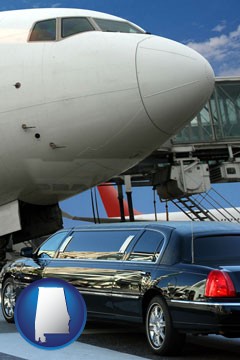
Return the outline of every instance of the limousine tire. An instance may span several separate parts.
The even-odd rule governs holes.
[[[164,300],[159,296],[155,296],[151,301],[148,306],[147,310],[146,319],[146,331],[147,337],[149,344],[153,351],[159,355],[171,355],[179,353],[185,342],[185,334],[181,334],[177,332],[177,330],[173,328],[171,317],[167,306]]]
[[[3,315],[7,322],[12,323],[14,323],[14,311],[16,299],[16,292],[14,283],[12,278],[8,278],[3,284],[1,296],[1,303]]]

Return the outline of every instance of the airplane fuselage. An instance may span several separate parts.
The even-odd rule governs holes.
[[[109,15],[74,9],[35,9],[0,13],[0,63],[1,75],[0,94],[1,98],[0,111],[0,125],[2,130],[0,134],[0,205],[5,204],[17,199],[29,203],[42,205],[55,203],[104,181],[134,165],[163,143],[196,114],[204,104],[212,91],[213,75],[209,65],[200,55],[185,46],[164,38],[148,35],[138,28],[139,33],[129,33],[102,31],[96,28],[91,31],[86,31],[61,38],[61,19],[66,18],[81,17],[89,19],[102,18],[115,21],[120,19]],[[31,40],[31,33],[37,22],[56,18],[56,38],[52,40]]]
[[[121,18],[98,12],[76,9],[57,9],[51,8],[0,12],[0,68],[1,74],[0,95],[0,236],[5,236],[0,242],[0,262],[4,255],[5,248],[9,234],[13,234],[12,241],[18,242],[52,233],[62,227],[62,214],[57,203],[123,172],[143,159],[173,135],[198,113],[210,96],[214,85],[214,74],[208,62],[194,50],[171,40],[148,34],[138,26]]]

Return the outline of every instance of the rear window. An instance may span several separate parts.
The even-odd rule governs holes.
[[[221,236],[201,237],[194,239],[194,263],[214,263],[218,265],[225,264],[229,264],[240,263],[240,235],[219,235]]]

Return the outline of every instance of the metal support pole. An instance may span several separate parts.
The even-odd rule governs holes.
[[[121,184],[116,185],[118,186],[118,196],[119,206],[120,210],[121,222],[125,222],[126,221],[125,217],[124,208],[123,193],[122,186]]]
[[[169,221],[169,212],[168,205],[168,201],[167,199],[165,204],[166,212],[166,221]]]
[[[229,143],[228,145],[229,159],[229,161],[234,161],[234,157],[232,147]]]
[[[131,176],[127,175],[125,177],[124,175],[124,180],[126,189],[127,199],[128,201],[129,217],[130,222],[133,222],[134,220],[134,215],[132,199],[132,193],[131,180]]]
[[[134,220],[133,203],[132,205],[132,192],[126,192],[127,196],[128,203],[129,213],[129,218],[130,222],[133,222]]]

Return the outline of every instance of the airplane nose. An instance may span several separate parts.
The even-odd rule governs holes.
[[[214,74],[211,67],[204,57],[192,49],[179,43],[160,37],[151,37],[144,40],[138,44],[136,56],[136,67],[140,93],[144,107],[150,119],[158,129],[168,134],[174,134],[196,115],[200,111],[211,95],[214,85]]]

